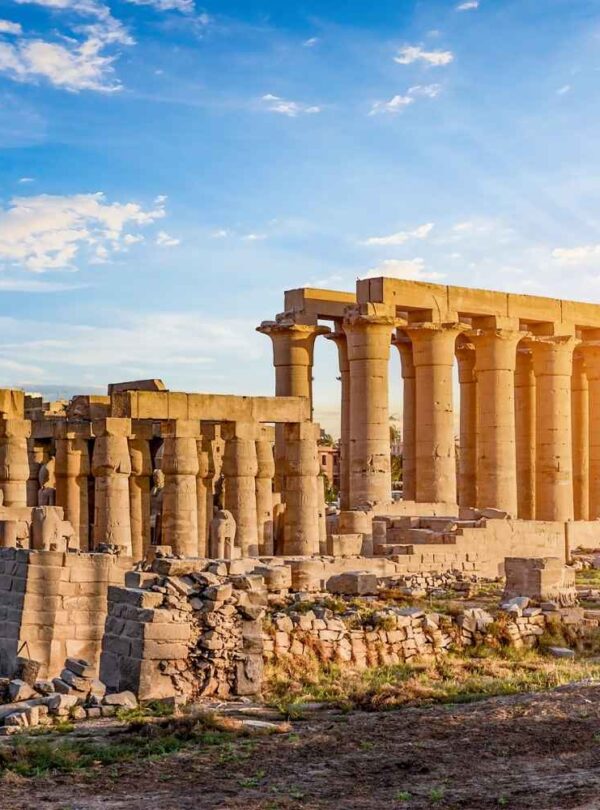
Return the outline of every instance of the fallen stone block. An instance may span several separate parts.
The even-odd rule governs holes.
[[[138,704],[136,696],[130,691],[122,691],[124,692],[115,693],[105,696],[103,700],[103,705],[110,706],[114,706],[128,708],[136,708]]]
[[[377,575],[365,572],[347,572],[330,577],[327,582],[327,589],[330,593],[352,595],[372,595],[377,594]]]
[[[65,660],[65,669],[69,670],[73,673],[78,676],[89,678],[93,678],[95,674],[95,669],[86,660],[73,658],[70,657]]]
[[[331,556],[357,556],[361,554],[363,539],[363,535],[358,533],[346,534],[332,534],[327,539],[327,554]]]
[[[549,654],[557,658],[564,658],[571,659],[575,657],[575,652],[569,648],[561,647],[549,647],[548,650]]]
[[[15,679],[10,681],[8,687],[8,694],[11,701],[16,702],[27,700],[37,697],[37,694],[34,688],[20,679]]]

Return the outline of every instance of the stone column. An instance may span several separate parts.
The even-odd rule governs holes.
[[[342,331],[337,330],[326,337],[335,343],[338,349],[341,388],[340,441],[340,482],[339,493],[341,510],[349,510],[350,482],[350,377],[347,340],[346,334]]]
[[[476,475],[477,461],[477,445],[476,440],[477,418],[477,386],[474,372],[476,356],[474,344],[463,339],[456,346],[460,391],[460,428],[458,478],[458,504],[463,507],[474,507],[477,502],[477,479]]]
[[[55,448],[56,504],[64,508],[64,518],[72,524],[80,550],[85,552],[91,550],[89,530],[89,478],[91,470],[89,447],[89,439],[91,435],[89,424],[70,425],[66,421],[57,423],[55,430]]]
[[[572,466],[571,385],[573,352],[578,342],[574,336],[541,337],[530,342],[533,354],[533,362],[536,381],[536,519],[540,520],[565,522],[573,519],[574,513]]]
[[[343,327],[347,337],[350,374],[351,427],[350,432],[350,508],[371,508],[391,503],[391,480],[390,435],[388,392],[389,356],[394,319],[386,313],[379,314],[372,303],[365,313],[358,307],[349,311],[346,316]]]
[[[415,370],[417,411],[416,426],[416,501],[424,503],[457,503],[453,399],[453,371],[456,338],[465,328],[456,322],[443,324],[426,322],[412,325],[406,328],[412,341]]]
[[[330,328],[313,324],[305,324],[295,323],[291,317],[280,316],[276,322],[265,321],[256,330],[272,339],[276,382],[275,387],[276,396],[298,396],[307,398],[312,418],[312,383],[314,344],[317,336],[330,333]],[[283,426],[279,424],[276,428],[275,453],[276,476],[275,483],[277,491],[282,491],[283,487],[282,475],[285,462],[285,449],[283,445]]]
[[[407,338],[400,335],[393,342],[399,352],[401,363],[401,371],[403,383],[402,471],[403,501],[416,501],[416,447],[415,443],[416,437],[416,381],[412,342]]]
[[[571,393],[572,427],[573,476],[574,496],[574,514],[575,520],[589,520],[589,389],[587,372],[583,356],[580,351],[575,351],[573,361],[573,369]]]
[[[3,502],[4,506],[26,507],[27,503],[27,483],[29,476],[29,465],[27,441],[31,434],[31,424],[30,420],[7,418],[9,419],[0,419],[0,489],[3,493],[4,498]]]
[[[497,324],[478,330],[471,336],[476,348],[477,415],[477,506],[483,508],[490,507],[505,511],[515,518],[518,511],[517,499],[515,418],[514,392],[517,344],[523,335],[518,330],[518,323],[501,325]]]
[[[535,519],[535,489],[536,431],[536,393],[532,354],[530,349],[519,347],[517,351],[515,378],[515,415],[517,491],[518,517],[522,519],[531,520]]]
[[[33,507],[38,506],[38,495],[40,488],[39,476],[42,465],[48,462],[50,455],[50,449],[48,445],[39,441],[31,436],[28,440],[29,477],[27,483],[27,506]]]
[[[240,548],[242,557],[257,557],[259,552],[256,488],[255,480],[258,470],[256,443],[257,426],[252,423],[229,422],[223,425],[222,434],[226,441],[223,462],[224,488],[224,508],[232,513],[237,525],[236,538],[236,546]]]
[[[319,499],[317,486],[320,469],[319,465],[317,442],[319,435],[319,426],[309,422],[285,424],[284,432],[286,455],[285,478],[285,503],[283,541],[283,555],[310,555],[319,553]]]
[[[131,466],[131,475],[129,481],[130,507],[132,542],[132,552],[134,560],[142,560],[151,542],[151,529],[150,522],[151,512],[150,501],[151,481],[153,472],[149,441],[151,437],[151,426],[141,423],[134,423],[134,435],[130,438],[129,447]]]
[[[203,437],[197,441],[198,472],[196,478],[197,513],[198,543],[197,556],[202,557],[209,557],[209,544],[210,524],[213,517],[212,504],[213,500],[212,483],[214,471],[211,461],[210,440],[205,439],[203,431]]]
[[[600,340],[586,340],[580,347],[584,360],[588,379],[589,417],[589,511],[588,520],[594,520],[600,518]]]
[[[260,556],[272,556],[274,552],[273,494],[273,481],[275,470],[273,451],[273,442],[270,436],[271,431],[266,426],[261,426],[256,444],[257,472],[255,482],[258,538],[258,551]]]
[[[129,478],[131,471],[131,462],[129,452],[128,439],[131,433],[131,419],[113,417],[92,421],[95,438],[92,460],[92,471],[95,481],[94,516],[93,538],[95,547],[101,543],[113,544],[124,548],[127,555],[132,554],[129,490]]]
[[[162,543],[171,546],[174,553],[187,557],[196,557],[198,552],[198,513],[196,482],[198,471],[197,439],[200,433],[200,423],[196,420],[173,419],[162,422],[163,447],[162,468],[165,478],[162,505]]]

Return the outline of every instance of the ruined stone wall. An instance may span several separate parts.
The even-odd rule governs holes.
[[[83,554],[8,548],[0,548],[0,674],[5,677],[13,674],[19,651],[41,663],[40,676],[51,677],[59,674],[67,657],[85,658],[97,669],[107,609],[107,593],[110,583],[123,583],[125,571],[131,566],[131,559],[105,554]]]

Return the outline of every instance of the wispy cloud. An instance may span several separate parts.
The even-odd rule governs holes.
[[[378,237],[370,237],[360,243],[367,246],[395,246],[404,244],[412,239],[424,239],[429,236],[434,227],[434,223],[425,223],[412,230],[398,232],[390,235]]]
[[[34,182],[34,178],[30,177],[21,177],[18,181],[19,184],[26,184]]]
[[[318,37],[311,37],[303,42],[303,47],[310,48],[314,47],[316,45],[321,41]]]
[[[22,29],[21,24],[10,21],[1,19],[0,22],[0,34],[20,35],[22,33]]]
[[[466,2],[463,2],[456,6],[454,10],[462,12],[466,11],[475,10],[479,7],[479,0],[466,0]]]
[[[427,51],[420,46],[410,46],[408,45],[401,48],[393,60],[399,64],[406,65],[419,61],[424,62],[431,66],[445,66],[449,64],[453,61],[454,57],[452,51],[436,50]]]
[[[424,261],[420,256],[415,258],[407,260],[391,259],[384,260],[377,266],[369,270],[362,278],[368,278],[385,277],[421,281],[442,279],[444,275],[434,271],[426,271]]]
[[[369,113],[370,116],[384,113],[391,114],[397,114],[410,105],[419,97],[423,97],[432,99],[438,96],[441,91],[441,85],[437,84],[430,84],[428,85],[416,85],[409,88],[405,95],[396,95],[387,101],[378,101],[374,102]]]
[[[561,87],[556,91],[558,95],[562,95],[566,94],[571,91],[571,86],[570,84],[566,84]]]
[[[131,227],[146,227],[165,216],[164,198],[157,198],[154,209],[145,210],[137,203],[108,203],[102,193],[65,196],[44,195],[14,198],[6,209],[0,211],[0,261],[6,266],[18,266],[33,272],[74,269],[76,260],[83,256],[93,262],[100,263],[107,261],[114,253],[125,250],[139,239],[128,231]]]
[[[303,114],[316,114],[322,110],[319,106],[310,105],[300,102],[288,100],[272,94],[266,94],[260,99],[264,106],[268,111],[292,117],[296,117]]]
[[[257,233],[249,233],[243,236],[244,241],[262,241],[267,238],[267,234]]]
[[[156,10],[162,12],[175,10],[186,14],[190,14],[194,12],[194,0],[126,0],[126,2],[138,5],[150,6]]]
[[[180,239],[173,237],[166,232],[162,230],[158,232],[155,240],[155,244],[160,247],[174,247],[180,244]]]
[[[589,244],[566,248],[556,248],[552,250],[552,257],[557,261],[565,264],[576,265],[583,265],[593,262],[597,263],[600,258],[600,244]]]

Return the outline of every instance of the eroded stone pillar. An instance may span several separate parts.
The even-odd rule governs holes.
[[[518,330],[518,323],[501,324],[494,318],[495,323],[477,330],[470,336],[476,348],[477,416],[477,506],[494,508],[505,511],[512,516],[517,516],[516,446],[514,393],[517,344],[523,335]]]
[[[132,540],[132,554],[134,560],[142,560],[151,542],[151,497],[152,461],[149,441],[151,437],[151,427],[140,423],[134,423],[134,435],[130,438],[129,447],[131,466],[131,475],[129,481],[131,528]]]
[[[460,425],[458,479],[458,502],[461,507],[475,507],[477,500],[476,474],[477,464],[477,445],[476,441],[477,421],[477,388],[474,370],[476,357],[475,346],[466,339],[458,342],[456,346],[460,391]]]
[[[317,486],[320,469],[318,459],[317,441],[319,436],[319,426],[310,422],[285,424],[284,429],[286,455],[285,478],[285,504],[283,538],[283,555],[310,555],[319,553],[319,499]]]
[[[574,513],[572,466],[571,391],[572,362],[574,349],[578,342],[574,336],[541,337],[528,341],[533,353],[533,362],[536,384],[536,519],[550,521],[573,521]]]
[[[198,544],[197,555],[201,557],[209,557],[209,550],[210,527],[213,517],[212,505],[213,501],[212,484],[214,469],[211,462],[210,441],[205,440],[203,431],[203,437],[197,441],[198,469],[196,480],[197,512]]]
[[[330,328],[313,324],[305,324],[295,323],[292,317],[279,316],[277,321],[265,321],[256,329],[261,333],[269,336],[272,340],[275,371],[275,396],[298,396],[307,398],[312,418],[312,384],[314,345],[317,336],[330,333]],[[279,424],[276,428],[275,451],[275,462],[276,468],[275,485],[277,491],[282,491],[283,485],[282,477],[285,464],[285,449],[283,443],[283,426]]]
[[[252,423],[229,422],[223,425],[222,434],[225,440],[225,448],[223,461],[224,489],[224,506],[234,517],[236,524],[236,544],[241,550],[241,557],[257,557],[259,548],[256,491],[255,481],[258,470],[256,444],[257,426]]]
[[[536,453],[536,392],[532,353],[530,349],[519,346],[517,350],[515,378],[515,414],[517,490],[518,518],[530,520],[535,519],[535,492],[536,488],[535,475]]]
[[[129,489],[129,477],[131,473],[131,461],[129,451],[128,440],[131,433],[131,419],[113,417],[93,421],[93,431],[95,438],[92,460],[92,471],[95,481],[94,517],[93,538],[95,547],[101,543],[113,544],[125,548],[125,554],[130,556],[132,552]]]
[[[410,325],[406,329],[413,343],[413,359],[415,367],[417,414],[416,419],[416,501],[426,503],[439,502],[456,503],[457,499],[452,376],[455,352],[456,337],[465,328],[457,323],[425,323]]]
[[[369,508],[391,503],[391,475],[388,379],[391,336],[395,321],[386,311],[379,312],[376,304],[369,304],[349,310],[344,321],[343,328],[347,336],[350,377],[350,396],[351,404],[350,425],[350,508]]]
[[[275,473],[275,468],[273,450],[272,429],[261,425],[256,443],[257,471],[255,482],[258,538],[258,551],[260,556],[271,556],[274,552],[273,488],[273,480]]]
[[[64,508],[64,518],[72,524],[81,551],[91,551],[89,531],[89,478],[91,470],[89,447],[90,430],[89,423],[71,427],[67,422],[58,422],[55,429],[55,448],[56,504]]]
[[[163,446],[162,467],[165,479],[162,501],[162,543],[172,547],[174,553],[187,557],[196,557],[198,552],[198,511],[196,481],[198,470],[197,440],[200,433],[200,423],[195,420],[173,419],[162,423]]]
[[[350,412],[350,373],[348,356],[347,335],[341,330],[337,330],[326,337],[335,343],[338,349],[341,389],[340,436],[340,485],[339,489],[340,507],[343,511],[349,509],[350,487],[350,429],[351,425]]]
[[[402,472],[403,494],[403,501],[416,501],[416,495],[416,379],[412,343],[407,337],[400,335],[393,341],[399,352],[403,385]]]
[[[583,355],[588,377],[589,413],[589,520],[595,520],[600,518],[600,340],[585,340],[581,345],[580,349]]]
[[[27,483],[29,476],[29,465],[27,441],[31,434],[31,424],[30,420],[7,418],[9,419],[0,419],[0,489],[3,493],[5,506],[12,506],[25,507],[27,503]]]
[[[574,499],[574,512],[575,520],[589,520],[589,447],[590,443],[589,432],[589,389],[587,373],[583,354],[576,350],[574,354],[571,392],[573,475]]]

